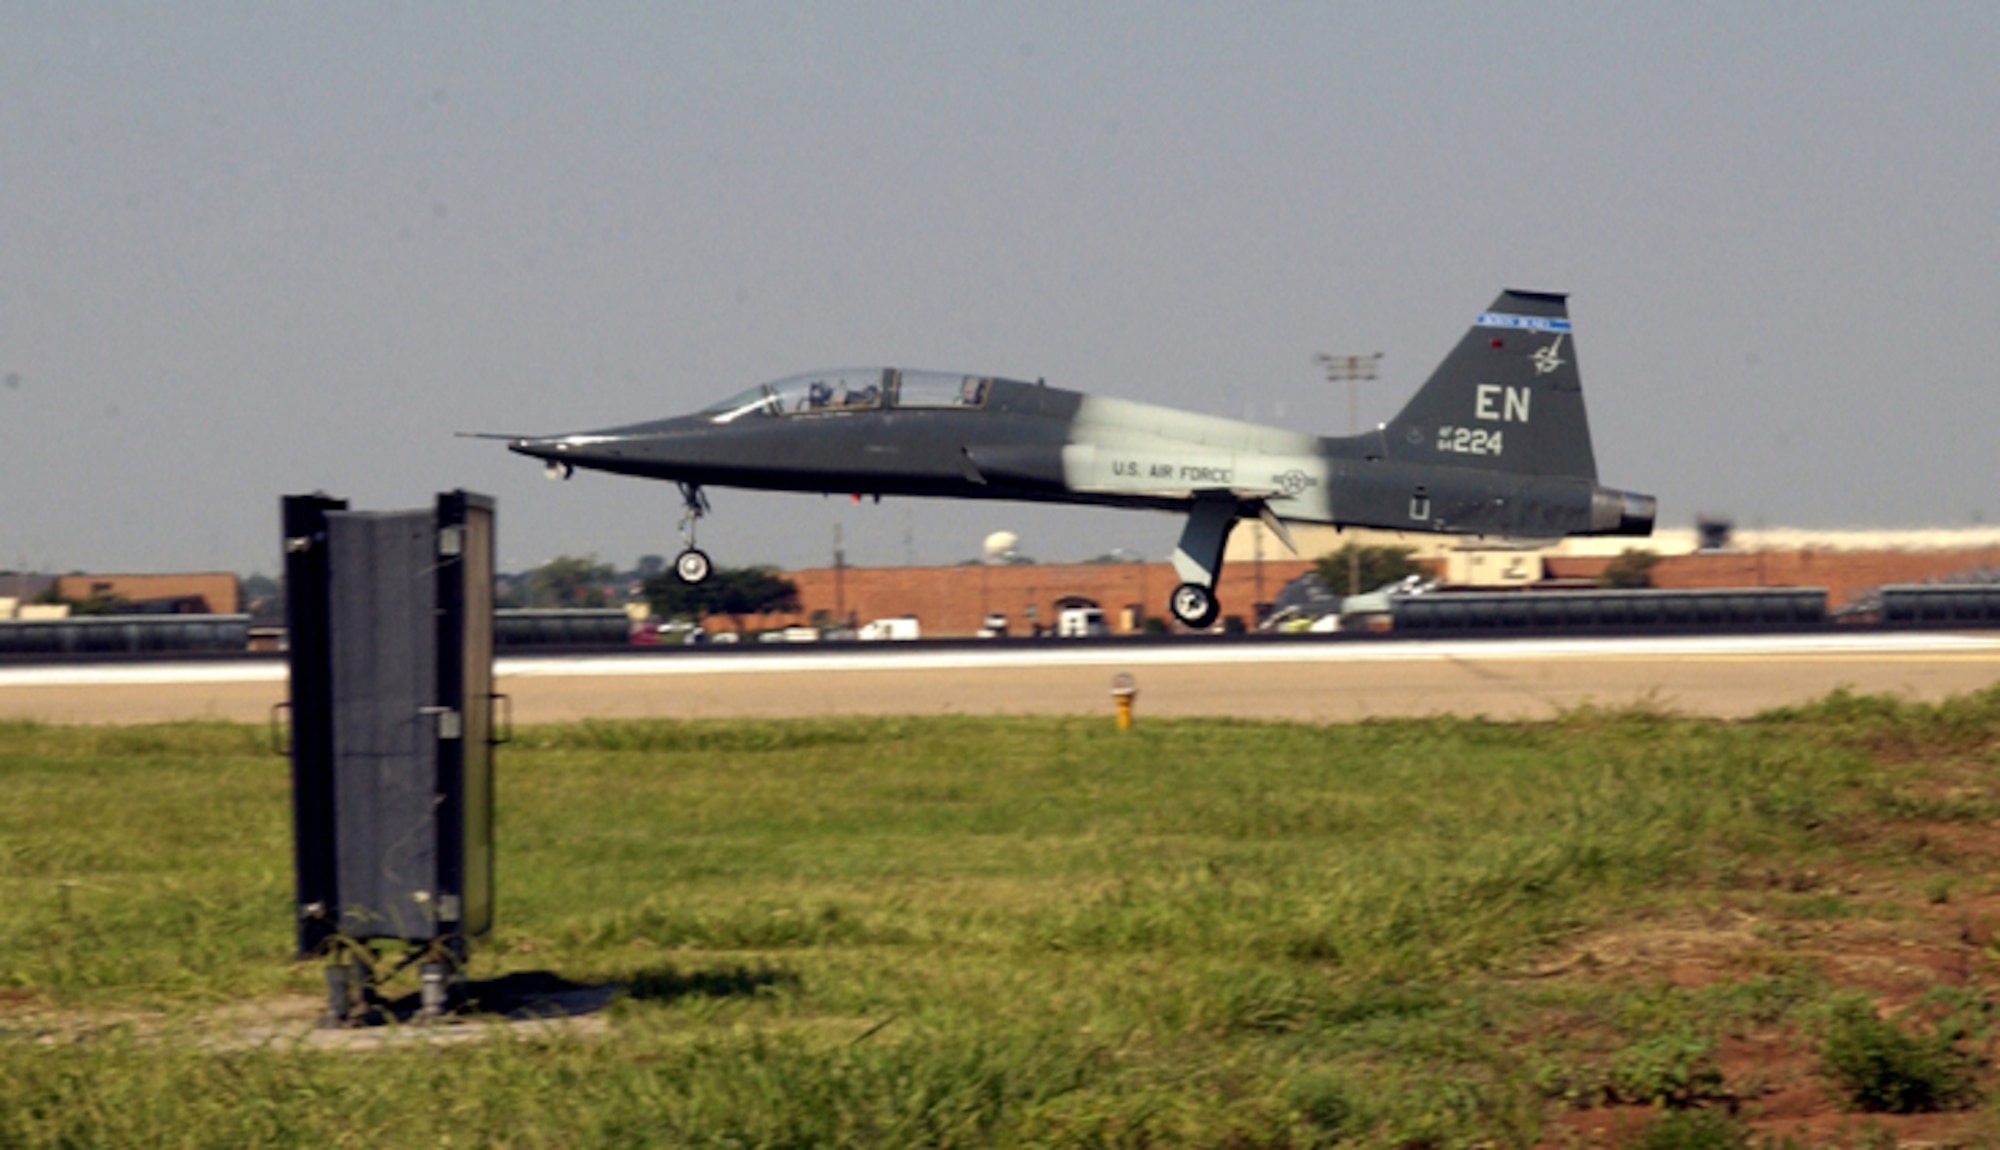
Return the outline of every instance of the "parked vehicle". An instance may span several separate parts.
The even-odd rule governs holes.
[[[1393,603],[1399,599],[1426,594],[1436,589],[1439,581],[1422,575],[1409,575],[1381,586],[1369,592],[1344,598],[1341,607],[1342,626],[1366,629],[1385,629],[1393,612]]]
[[[858,638],[865,641],[914,640],[921,637],[920,621],[914,616],[903,616],[876,620],[863,626],[860,630]]]
[[[765,643],[786,643],[815,642],[820,639],[820,632],[811,626],[796,625],[765,632],[759,636],[759,641]]]
[[[1102,636],[1109,633],[1101,609],[1094,607],[1063,608],[1058,617],[1057,636],[1065,638]]]

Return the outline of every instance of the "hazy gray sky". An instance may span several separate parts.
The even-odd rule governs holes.
[[[2000,317],[2000,4],[611,4],[88,4],[0,4],[0,567],[276,570],[278,496],[322,488],[370,509],[415,506],[456,485],[498,496],[503,567],[588,551],[619,562],[674,548],[671,486],[595,475],[549,484],[534,463],[452,431],[559,432],[677,413],[764,379],[818,367],[882,363],[992,373],[1328,432],[1345,432],[1346,394],[1318,377],[1314,352],[1385,352],[1384,378],[1363,391],[1363,423],[1388,419],[1501,286],[1568,291],[1603,481],[1659,495],[1663,525],[1717,511],[1748,525],[1955,525],[2000,517],[1994,457],[2000,394],[1991,348]],[[921,501],[872,503],[717,491],[702,542],[721,563],[823,564],[839,521],[853,562],[958,561],[1003,527],[1043,560],[1084,558],[1115,546],[1162,558],[1180,529],[1167,515]]]

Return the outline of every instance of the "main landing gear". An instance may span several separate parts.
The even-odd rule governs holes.
[[[1192,582],[1186,582],[1177,586],[1170,597],[1169,608],[1174,617],[1188,627],[1199,630],[1211,626],[1220,613],[1220,605],[1211,588]]]
[[[702,583],[710,576],[712,569],[710,558],[696,547],[696,522],[710,510],[709,503],[699,484],[681,481],[678,485],[683,501],[683,512],[678,525],[684,549],[676,556],[674,567],[676,575],[683,583],[693,585]]]
[[[1220,612],[1220,604],[1213,590],[1221,571],[1224,548],[1240,512],[1239,502],[1232,494],[1219,493],[1195,499],[1172,562],[1181,582],[1169,596],[1169,610],[1176,619],[1189,628],[1200,630],[1212,626]]]
[[[1171,562],[1182,581],[1171,593],[1168,608],[1175,618],[1190,629],[1203,630],[1213,625],[1220,613],[1220,604],[1214,589],[1221,573],[1225,543],[1239,516],[1249,513],[1260,519],[1295,555],[1298,551],[1282,522],[1263,501],[1241,502],[1231,493],[1197,497]]]

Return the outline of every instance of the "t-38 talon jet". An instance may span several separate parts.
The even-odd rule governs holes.
[[[691,584],[707,578],[711,562],[695,547],[694,524],[707,510],[704,485],[791,491],[1034,501],[1165,510],[1188,517],[1172,561],[1181,581],[1169,597],[1171,614],[1191,628],[1210,626],[1221,609],[1214,592],[1228,535],[1239,519],[1259,518],[1290,547],[1287,522],[1532,538],[1651,534],[1656,499],[1599,486],[1564,295],[1503,291],[1394,420],[1356,437],[1326,437],[983,375],[875,368],[806,373],[751,388],[694,414],[576,434],[508,438],[510,450],[544,460],[552,476],[567,478],[576,467],[678,482],[684,505],[676,572]]]

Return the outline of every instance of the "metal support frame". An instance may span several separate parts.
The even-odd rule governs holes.
[[[683,510],[677,526],[685,550],[695,550],[698,546],[696,532],[698,521],[710,511],[710,504],[700,484],[683,481],[677,484],[683,503]]]

